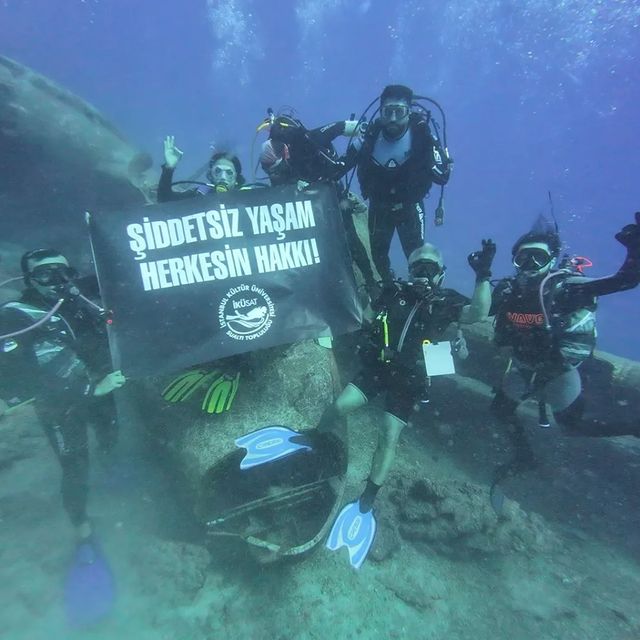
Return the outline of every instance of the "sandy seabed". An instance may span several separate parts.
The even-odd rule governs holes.
[[[232,639],[279,640],[408,638],[418,640],[639,640],[640,616],[637,606],[640,589],[640,450],[632,439],[600,440],[562,438],[557,432],[530,427],[541,467],[504,485],[514,510],[533,518],[544,532],[545,544],[533,545],[512,535],[507,545],[488,538],[484,547],[464,539],[430,541],[388,535],[389,517],[380,517],[379,548],[357,572],[349,566],[345,550],[333,554],[321,546],[300,561],[258,566],[244,547],[231,545],[203,546],[170,472],[127,450],[127,438],[122,438],[118,473],[106,472],[93,457],[91,515],[117,580],[118,596],[114,612],[92,629],[72,630],[67,625],[62,604],[62,585],[73,548],[72,532],[59,502],[59,467],[29,407],[0,420],[0,636],[6,640],[199,640]],[[504,459],[504,444],[486,412],[486,390],[474,381],[456,381],[460,402],[448,403],[419,418],[404,431],[393,476],[379,497],[379,512],[392,515],[394,494],[405,484],[424,479],[447,485],[471,486],[487,496],[492,467]],[[350,420],[350,466],[348,498],[358,496],[375,443],[375,409],[367,409]]]

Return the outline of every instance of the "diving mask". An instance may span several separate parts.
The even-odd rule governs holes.
[[[444,268],[436,262],[431,260],[419,260],[410,265],[409,270],[409,278],[411,283],[421,296],[431,293],[440,286],[444,277]]]
[[[78,275],[76,269],[63,264],[47,264],[36,266],[29,274],[29,279],[42,286],[47,287],[52,287],[65,285],[74,280]]]
[[[542,248],[534,247],[524,247],[526,248],[519,249],[513,258],[513,263],[516,268],[523,271],[538,271],[549,265],[553,257],[549,252]]]
[[[232,187],[236,180],[237,175],[234,168],[219,164],[217,164],[212,167],[210,175],[215,186],[224,185],[227,189]]]
[[[407,104],[387,104],[381,107],[381,115],[383,119],[388,121],[397,120],[402,120],[409,116],[410,108]]]

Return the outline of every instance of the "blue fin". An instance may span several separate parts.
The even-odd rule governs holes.
[[[310,446],[300,443],[296,443],[292,439],[303,435],[287,427],[275,425],[263,428],[236,439],[235,444],[240,448],[245,448],[247,452],[240,464],[240,468],[244,470],[280,459],[302,450],[311,450]]]
[[[369,551],[374,539],[376,531],[376,521],[371,510],[365,513],[360,512],[360,502],[356,501],[348,504],[341,510],[329,534],[326,546],[330,550],[334,551],[345,545],[348,549],[350,563],[354,568],[359,569],[363,563]]]
[[[85,627],[95,624],[110,613],[114,605],[116,592],[113,574],[105,557],[95,540],[90,540],[77,545],[72,563],[68,571],[65,584],[64,602],[68,623],[74,627]]]
[[[490,501],[493,509],[496,514],[501,516],[505,499],[505,495],[498,484],[494,482],[490,489]]]

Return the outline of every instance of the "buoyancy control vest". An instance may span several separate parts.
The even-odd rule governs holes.
[[[392,362],[413,369],[421,357],[423,341],[427,339],[434,342],[441,340],[448,326],[459,319],[463,308],[470,300],[452,289],[441,289],[436,297],[430,300],[418,297],[412,292],[409,285],[404,284],[394,292],[382,296],[386,298],[377,305],[378,313],[372,325],[369,338],[373,347],[372,353],[378,361],[386,361],[385,353],[391,352],[395,354]]]
[[[0,385],[4,394],[10,396],[27,397],[51,392],[62,393],[69,390],[76,394],[82,394],[90,384],[89,370],[77,351],[77,335],[61,313],[54,313],[47,321],[33,330],[3,339],[0,345],[0,356],[2,360],[3,378]],[[47,311],[21,301],[6,303],[0,307],[0,326],[3,334],[6,330],[18,331],[36,323],[46,315]]]
[[[383,166],[376,161],[374,154],[376,142],[382,134],[382,123],[377,119],[367,128],[358,157],[357,173],[363,197],[375,202],[401,203],[415,203],[423,200],[431,187],[433,182],[431,167],[434,153],[434,141],[430,131],[428,118],[424,114],[413,112],[409,117],[410,152],[406,161],[390,166]]]
[[[534,368],[543,367],[550,363],[571,366],[577,366],[591,356],[595,347],[596,337],[596,298],[586,305],[582,298],[577,305],[572,303],[566,280],[581,277],[571,270],[561,270],[550,273],[540,282],[532,286],[522,286],[516,278],[509,278],[500,282],[494,291],[491,313],[495,313],[495,343],[499,346],[510,346],[518,360]]]

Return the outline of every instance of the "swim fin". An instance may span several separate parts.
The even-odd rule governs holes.
[[[239,386],[240,372],[236,372],[235,376],[225,373],[217,372],[211,384],[206,391],[202,404],[202,410],[210,414],[214,413],[219,414],[230,409],[236,395]],[[207,377],[207,382],[213,378]]]
[[[235,444],[240,448],[245,448],[247,452],[240,464],[240,468],[244,470],[280,459],[302,450],[309,450],[313,448],[304,442],[305,436],[285,426],[275,425],[257,430],[235,440]]]
[[[495,481],[490,488],[490,499],[491,505],[496,515],[501,516],[505,499],[505,495],[500,486]]]
[[[372,510],[362,513],[360,506],[360,500],[348,504],[341,510],[329,534],[326,544],[327,549],[334,551],[343,546],[347,547],[351,564],[356,570],[361,567],[372,545],[376,532],[377,524]]]
[[[86,627],[96,623],[109,614],[114,606],[116,593],[114,577],[106,558],[96,540],[92,538],[79,544],[76,548],[72,563],[67,573],[64,594],[64,601],[67,619],[70,625],[74,627]]]
[[[208,371],[205,369],[193,369],[180,374],[169,383],[162,392],[162,397],[167,401],[171,403],[183,402],[187,400],[203,385],[217,375],[219,375],[219,371]]]

